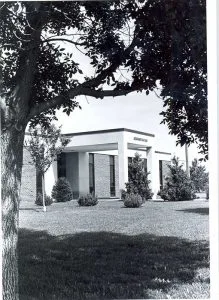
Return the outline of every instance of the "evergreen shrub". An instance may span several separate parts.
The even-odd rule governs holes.
[[[209,186],[207,186],[206,191],[206,198],[208,201],[209,197]]]
[[[121,194],[121,200],[123,200],[124,202],[125,198],[127,192],[123,189],[120,190]]]
[[[191,180],[183,169],[183,166],[179,164],[179,159],[175,157],[172,160],[172,164],[168,166],[170,176],[166,177],[165,184],[163,188],[158,194],[164,201],[179,201],[192,200],[196,198],[194,186]]]
[[[73,199],[73,195],[71,187],[69,181],[64,177],[60,177],[56,182],[52,190],[52,195],[51,193],[53,200],[54,198],[56,202],[65,202],[69,201]]]
[[[80,206],[94,206],[98,204],[98,200],[96,196],[91,194],[87,194],[86,196],[80,196],[78,200],[79,207]]]
[[[126,193],[125,199],[124,201],[124,205],[129,208],[136,208],[140,207],[143,203],[143,199],[142,198],[139,194],[130,193]]]
[[[199,159],[195,159],[192,161],[192,165],[190,168],[190,178],[194,185],[195,192],[202,192],[207,190],[208,186],[209,179],[209,175],[207,171],[206,170],[205,166],[201,165],[198,160]]]
[[[42,193],[38,192],[37,195],[35,203],[36,205],[43,206],[43,198]],[[45,196],[45,205],[48,206],[52,204],[53,202],[53,200],[50,196],[46,195]]]
[[[131,194],[139,194],[142,198],[143,201],[147,200],[152,198],[153,195],[151,189],[149,188],[150,180],[148,180],[148,176],[149,174],[144,168],[144,162],[140,155],[137,152],[131,163],[129,163],[128,175],[129,179],[128,183],[126,183],[126,189],[127,193]]]

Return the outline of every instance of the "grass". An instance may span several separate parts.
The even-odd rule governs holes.
[[[209,215],[209,208],[207,207],[203,207],[199,208],[193,208],[182,210],[183,211],[187,212],[196,213],[200,214]]]
[[[122,208],[122,203],[117,201],[101,202],[95,207],[78,207],[76,203],[72,201],[68,203],[54,204],[49,208],[47,213],[43,213],[41,209],[31,206],[23,205],[20,212],[19,257],[20,298],[24,300],[33,299],[55,299],[59,300],[82,299],[125,299],[204,298],[209,298],[209,262],[208,227],[208,215],[201,210],[209,205],[206,201],[197,201],[176,203],[148,202],[141,208],[132,209]]]

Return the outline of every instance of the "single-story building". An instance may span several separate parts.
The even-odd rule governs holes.
[[[114,129],[83,132],[68,134],[64,135],[70,139],[70,142],[52,165],[45,175],[46,194],[50,195],[53,186],[58,177],[66,177],[70,183],[73,191],[74,198],[78,198],[81,195],[94,192],[100,198],[120,198],[121,190],[125,188],[125,183],[128,182],[128,164],[138,151],[144,161],[145,171],[150,172],[149,177],[151,181],[151,188],[155,198],[158,191],[163,184],[165,175],[167,174],[168,167],[171,157],[171,153],[160,151],[155,147],[155,135],[150,133],[142,132],[125,128],[118,128]],[[38,180],[35,167],[30,162],[29,153],[24,149],[24,159],[22,175],[22,179],[21,198],[35,198],[36,194],[36,188]]]

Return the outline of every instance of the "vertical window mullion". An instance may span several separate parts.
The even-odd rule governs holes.
[[[110,156],[110,196],[113,196],[111,197],[115,196],[115,158],[114,156]]]
[[[95,177],[94,162],[94,155],[93,153],[89,153],[89,192],[91,193],[95,193]]]
[[[159,160],[159,169],[160,183],[160,189],[164,188],[163,187],[163,175],[162,164],[162,160]]]

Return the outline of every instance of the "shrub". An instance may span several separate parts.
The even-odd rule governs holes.
[[[209,178],[208,173],[206,170],[205,166],[200,165],[200,164],[197,159],[195,159],[192,161],[192,165],[190,168],[190,178],[194,185],[195,192],[201,192],[207,190]]]
[[[144,201],[152,198],[152,193],[150,187],[149,189],[150,180],[148,180],[148,177],[149,173],[147,173],[144,167],[144,162],[143,160],[137,152],[131,163],[129,163],[129,171],[128,169],[129,180],[127,184],[126,182],[126,187],[127,193],[131,194],[131,193],[140,195]]]
[[[54,186],[53,185],[52,194],[52,198],[53,198],[58,202],[64,202],[69,201],[73,199],[73,195],[72,190],[70,184],[66,178],[64,177],[60,177],[56,182]]]
[[[98,204],[98,200],[96,196],[91,194],[86,194],[88,195],[79,197],[78,202],[79,206],[94,206]]]
[[[120,190],[121,194],[121,200],[123,200],[124,202],[126,195],[127,192],[123,189]]]
[[[35,203],[36,205],[43,206],[43,198],[42,193],[39,193],[38,191]],[[50,196],[46,195],[45,196],[45,205],[48,206],[52,204],[53,202],[53,200]]]
[[[124,205],[127,207],[131,208],[135,208],[140,207],[143,203],[142,197],[138,194],[130,193],[126,193],[125,199],[124,201]]]
[[[196,198],[196,196],[194,190],[194,186],[192,182],[184,170],[183,171],[182,165],[179,164],[179,159],[175,157],[172,160],[172,165],[169,165],[168,167],[170,171],[170,175],[166,178],[166,182],[163,188],[158,194],[165,201],[175,201],[192,200]]]
[[[206,191],[206,199],[209,199],[209,186],[207,186]]]

